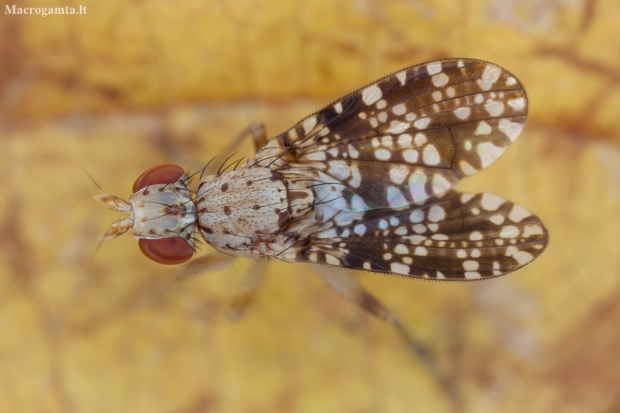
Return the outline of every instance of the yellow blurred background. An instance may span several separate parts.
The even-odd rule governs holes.
[[[620,412],[620,36],[620,3],[616,0],[452,0],[144,1],[18,0],[16,7],[87,6],[87,15],[59,16],[20,15],[0,14],[0,284],[0,412],[165,412]],[[252,121],[264,122],[271,137],[341,95],[390,72],[422,61],[446,57],[472,57],[491,61],[515,73],[529,90],[530,118],[519,140],[494,166],[459,185],[459,190],[494,192],[537,213],[551,232],[550,247],[528,267],[501,279],[471,284],[427,283],[370,274],[357,275],[360,281],[399,316],[412,335],[429,346],[439,363],[457,383],[461,396],[451,400],[411,354],[397,332],[328,289],[308,266],[272,262],[249,315],[233,324],[223,315],[249,262],[239,262],[228,270],[177,282],[171,276],[174,270],[146,260],[130,234],[97,247],[97,236],[119,217],[91,199],[98,192],[83,168],[107,191],[127,199],[136,176],[153,165],[172,162],[194,170],[217,154]],[[253,155],[250,141],[238,149],[243,156]]]

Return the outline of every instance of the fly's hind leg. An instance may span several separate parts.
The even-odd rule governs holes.
[[[254,143],[255,147],[255,151],[257,151],[266,144],[267,140],[266,130],[264,124],[260,123],[252,123],[248,128],[253,138]]]
[[[252,138],[254,145],[255,152],[263,146],[267,140],[266,130],[263,123],[252,123],[232,140],[224,149],[221,153],[222,153],[225,159],[233,155],[236,151],[243,143],[249,134]],[[215,162],[208,166],[205,172],[207,175],[214,174],[220,166]]]
[[[262,147],[266,143],[267,139],[265,126],[261,123],[256,122],[251,124],[245,129],[237,135],[231,143],[224,149],[223,153],[226,155],[233,151],[241,145],[248,135],[252,137],[256,151]]]
[[[237,257],[222,253],[218,251],[215,251],[208,254],[193,259],[183,266],[176,272],[175,277],[177,279],[182,279],[220,270],[228,267],[233,264]]]
[[[231,321],[238,321],[246,315],[248,310],[254,302],[256,298],[258,288],[265,275],[268,262],[265,258],[253,263],[243,276],[243,280],[239,286],[238,290],[233,298],[229,308],[226,313],[226,317]]]
[[[265,274],[268,260],[259,260],[250,264],[250,268],[243,275],[243,279],[233,297],[225,315],[230,321],[238,321],[246,314],[248,309],[255,300],[257,290]],[[176,279],[183,279],[227,268],[234,263],[237,258],[217,251],[205,255],[194,259],[183,266],[176,274]]]
[[[441,386],[454,401],[459,400],[457,390],[451,379],[442,372],[432,355],[426,346],[419,342],[411,336],[393,313],[372,295],[367,291],[347,272],[314,264],[313,268],[329,286],[345,297],[355,302],[370,313],[394,326],[404,338],[413,354],[430,374]]]

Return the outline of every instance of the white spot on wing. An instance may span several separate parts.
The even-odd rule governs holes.
[[[387,133],[398,134],[405,131],[406,130],[410,127],[410,124],[408,123],[397,120],[392,120],[390,123],[388,130],[387,128]]]
[[[319,238],[333,238],[337,237],[337,233],[335,229],[334,228],[330,228],[330,229],[320,232],[318,235]]]
[[[445,211],[442,207],[435,205],[433,205],[430,209],[428,215],[429,222],[430,221],[435,222],[439,222],[445,218]]]
[[[510,225],[503,227],[499,235],[500,238],[514,238],[518,237],[519,233],[519,229],[516,226]]]
[[[523,235],[526,238],[532,235],[541,235],[543,234],[543,230],[541,226],[537,224],[533,224],[535,225],[529,225],[524,228]]]
[[[488,101],[484,106],[485,109],[490,115],[495,117],[499,116],[504,112],[505,108],[503,102],[499,101]]]
[[[420,209],[415,209],[410,215],[410,221],[414,223],[418,223],[423,221],[424,219],[424,212]]]
[[[487,64],[483,73],[481,77],[477,82],[481,89],[486,91],[490,89],[493,85],[498,80],[501,73],[501,69],[495,65]]]
[[[359,154],[359,153],[350,143],[347,148],[347,152],[351,158],[358,158]]]
[[[343,110],[341,102],[339,102],[334,105],[334,107],[335,111],[339,114],[342,113]]]
[[[325,262],[328,264],[335,265],[339,265],[340,263],[339,259],[334,256],[330,254],[325,254]]]
[[[395,253],[403,255],[408,254],[409,254],[409,251],[407,247],[403,244],[397,244],[394,250]]]
[[[395,165],[390,168],[390,169],[389,173],[391,181],[398,185],[402,184],[408,175],[409,170],[410,169],[403,165]]]
[[[503,215],[496,214],[498,215],[494,215],[490,218],[489,219],[492,223],[496,225],[500,225],[504,222],[505,218]]]
[[[525,124],[518,122],[512,122],[507,119],[501,119],[499,123],[499,128],[510,140],[514,142],[521,132]]]
[[[406,105],[402,103],[401,103],[392,107],[392,111],[395,115],[400,116],[404,115],[406,112]]]
[[[488,211],[494,211],[506,201],[498,196],[491,193],[486,192],[482,194],[480,203],[483,208]]]
[[[398,189],[391,186],[387,188],[387,199],[390,207],[395,208],[404,206],[409,203],[404,196],[402,192]]]
[[[433,84],[437,87],[443,87],[448,83],[449,79],[449,77],[444,73],[438,73],[434,75],[433,75],[431,79]]]
[[[481,166],[484,168],[491,164],[501,156],[505,151],[507,147],[496,147],[493,143],[489,142],[482,142],[477,147],[477,152],[479,156],[481,162]]]
[[[366,210],[368,209],[364,201],[361,196],[360,196],[356,194],[352,196],[351,201],[351,209],[354,211],[361,211]]]
[[[423,160],[425,164],[430,165],[436,165],[440,163],[440,156],[436,148],[433,144],[429,144],[424,147],[423,152]]]
[[[402,146],[410,146],[411,143],[413,138],[412,137],[411,135],[407,134],[403,134],[398,137],[397,143]]]
[[[477,173],[478,171],[470,165],[467,161],[463,160],[459,162],[459,166],[462,172],[466,175],[472,175]]]
[[[479,263],[476,261],[472,260],[468,260],[463,262],[463,268],[468,271],[476,271],[479,267]]]
[[[534,257],[529,253],[525,251],[521,251],[517,249],[517,248],[513,246],[509,246],[506,251],[506,256],[509,256],[514,258],[519,264],[520,265],[524,265],[533,260]]]
[[[418,151],[412,149],[408,149],[403,152],[403,156],[404,160],[410,163],[416,163],[418,159]]]
[[[508,105],[514,109],[512,110],[518,111],[522,111],[525,107],[525,99],[522,97],[514,99],[512,99],[508,100]]]
[[[462,120],[466,119],[469,117],[471,110],[469,107],[459,107],[453,111],[456,117]]]
[[[350,166],[352,178],[350,179],[349,183],[352,187],[357,188],[360,186],[361,182],[361,175],[357,166],[356,165],[352,165]]]
[[[327,173],[337,179],[341,181],[348,179],[351,173],[351,169],[350,168],[345,161],[339,160],[331,160],[327,162],[329,166]]]
[[[362,99],[366,105],[371,105],[381,99],[383,95],[381,89],[375,83],[362,91]]]
[[[414,122],[414,126],[419,129],[424,129],[428,126],[430,122],[430,118],[424,117],[426,118],[421,118],[415,121]]]
[[[395,263],[391,263],[390,268],[393,273],[401,274],[405,275],[409,275],[410,271],[409,267],[403,264],[394,262]]]
[[[491,126],[485,121],[480,121],[478,124],[476,131],[473,133],[476,135],[488,135],[492,130]]]
[[[400,72],[395,75],[396,77],[399,81],[401,85],[401,86],[405,84],[406,80],[406,71],[401,71],[403,72]]]
[[[432,184],[433,194],[437,195],[441,194],[450,188],[451,186],[448,180],[440,174],[436,173],[438,174],[434,174]]]
[[[376,158],[380,160],[389,160],[391,156],[391,152],[385,149],[379,149],[374,152]]]
[[[326,153],[323,151],[319,151],[315,152],[311,152],[303,157],[307,160],[320,161],[324,161],[326,158]]]
[[[317,118],[316,116],[312,116],[302,121],[302,126],[306,135],[310,133],[317,123]]]
[[[410,189],[411,196],[414,202],[420,202],[425,200],[429,197],[426,193],[425,186],[427,179],[427,175],[421,171],[415,171],[410,177],[408,181],[409,191]]]
[[[483,239],[483,238],[482,234],[478,231],[474,231],[470,234],[469,239],[473,241],[478,241]]]
[[[381,144],[384,146],[388,147],[392,147],[393,143],[393,137],[390,135],[386,135],[381,138]]]
[[[429,75],[434,75],[442,71],[442,66],[441,62],[434,62],[427,64],[427,71]]]

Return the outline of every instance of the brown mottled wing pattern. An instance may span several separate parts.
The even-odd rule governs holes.
[[[333,265],[346,268],[440,280],[472,280],[499,276],[515,270],[529,263],[542,253],[547,243],[547,231],[540,219],[522,207],[491,193],[473,194],[459,193],[452,190],[440,196],[430,199],[421,205],[395,209],[383,209],[360,212],[322,210],[321,214],[332,214],[325,222],[323,228],[309,235],[299,246],[288,251],[280,258],[296,261],[307,261]]]
[[[493,163],[518,136],[527,117],[527,97],[522,85],[511,73],[491,63],[466,59],[452,59],[431,62],[407,68],[348,95],[303,120],[294,127],[271,140],[255,157],[256,165],[263,166],[277,147],[288,154],[287,162],[292,167],[313,169],[315,178],[323,184],[315,187],[318,198],[329,201],[333,208],[353,211],[400,207],[424,201],[447,191],[464,176],[471,175]]]
[[[522,207],[492,194],[460,194],[450,189],[461,179],[489,166],[517,139],[527,118],[527,98],[524,88],[514,75],[494,64],[471,59],[448,59],[413,66],[383,78],[329,105],[268,142],[257,154],[251,166],[271,167],[288,173],[297,172],[311,178],[315,199],[313,224],[293,236],[300,241],[277,256],[285,260],[314,262],[347,268],[433,279],[468,280],[498,276],[515,270],[530,262],[543,251],[547,243],[548,234],[540,219]]]

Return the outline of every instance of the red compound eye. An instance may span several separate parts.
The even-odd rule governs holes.
[[[171,265],[180,264],[189,260],[192,256],[194,252],[192,248],[186,240],[181,237],[169,237],[171,238],[149,239],[139,239],[139,248],[147,257],[156,262],[167,265]]]
[[[183,175],[184,171],[181,167],[169,164],[161,165],[149,169],[139,176],[134,183],[133,188],[134,193],[150,185],[174,183]]]

